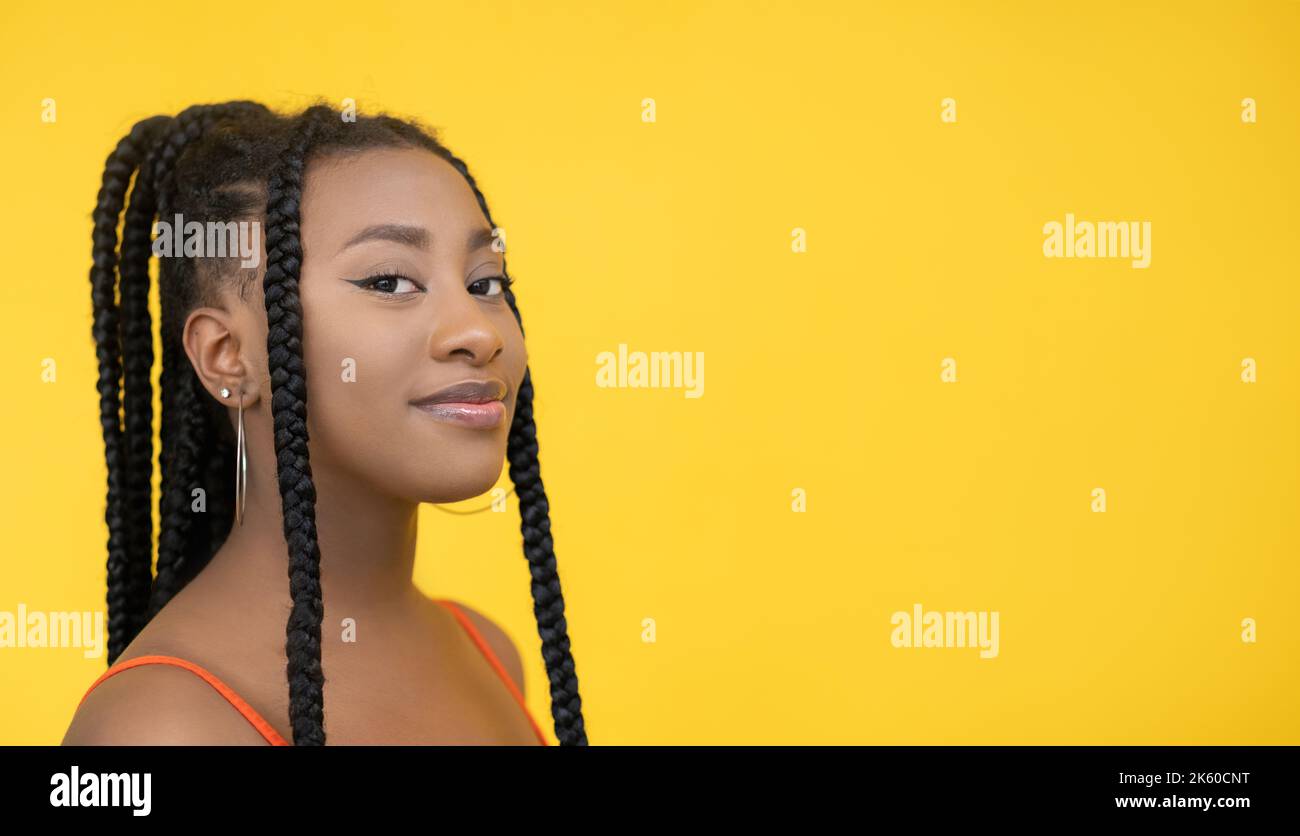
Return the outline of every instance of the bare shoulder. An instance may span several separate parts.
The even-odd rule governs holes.
[[[96,686],[78,707],[61,745],[266,745],[266,741],[225,698],[204,680],[190,671],[168,664],[146,664],[118,672]]]
[[[505,631],[491,619],[457,599],[454,603],[465,612],[499,660],[521,693],[525,693],[522,660],[516,645]]]

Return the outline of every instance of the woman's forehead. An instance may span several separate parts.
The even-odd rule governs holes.
[[[377,148],[331,156],[310,167],[305,179],[301,209],[303,238],[322,244],[334,243],[333,250],[341,249],[369,229],[382,226],[407,227],[426,230],[432,244],[446,241],[458,247],[469,230],[487,226],[469,183],[446,161],[428,150],[405,148]]]

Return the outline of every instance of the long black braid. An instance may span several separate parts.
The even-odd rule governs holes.
[[[207,462],[202,439],[211,437],[214,427],[222,425],[205,406],[202,389],[191,364],[179,345],[179,331],[186,310],[176,311],[177,302],[194,298],[192,271],[172,269],[182,264],[180,259],[167,259],[160,275],[168,288],[175,287],[178,292],[159,294],[163,325],[163,360],[160,381],[162,390],[161,451],[160,531],[157,570],[145,617],[150,620],[181,587],[183,579],[197,572],[220,544],[210,524],[225,521],[220,490],[210,492],[216,506],[200,516],[191,512],[191,491],[196,484],[214,485],[200,476],[200,470],[210,470],[228,446],[223,434],[208,446]],[[138,217],[129,214],[137,208],[133,199],[125,227],[143,231],[139,248],[123,258],[123,285],[128,284],[128,266],[139,274],[135,278],[147,293],[150,250],[148,227],[155,211],[161,220],[171,223],[176,184],[175,165],[179,156],[221,119],[270,114],[264,106],[251,102],[234,102],[226,104],[193,106],[180,113],[152,151],[140,176],[156,191],[145,196],[156,201],[141,205]],[[150,336],[148,362],[141,365],[147,370],[152,366],[152,340]],[[224,487],[227,480],[218,469],[216,486]],[[195,206],[191,201],[188,211],[195,215]],[[145,472],[152,478],[151,462]],[[140,447],[150,453],[145,441]],[[152,421],[151,400],[148,415]]]
[[[184,315],[206,298],[213,279],[191,258],[165,258],[160,268],[162,323],[161,523],[157,577],[151,580],[152,391],[148,380],[154,359],[148,305],[150,234],[154,214],[169,223],[174,210],[190,222],[265,219],[267,262],[264,280],[277,471],[284,521],[292,608],[285,633],[293,740],[297,746],[325,744],[320,628],[323,615],[313,484],[308,454],[306,373],[302,355],[303,325],[298,289],[303,257],[299,226],[303,178],[310,158],[331,148],[420,147],[442,156],[466,178],[488,223],[495,229],[487,203],[466,165],[419,126],[383,115],[345,123],[338,112],[320,105],[288,120],[251,101],[191,107],[175,118],[159,117],[139,122],[108,159],[95,213],[94,262],[91,273],[100,379],[101,415],[109,473],[106,520],[109,524],[109,665],[170,598],[201,570],[229,533],[233,517],[233,437],[222,406],[207,395],[179,344]],[[587,740],[550,529],[549,506],[541,481],[530,369],[526,371],[508,441],[509,471],[519,497],[524,550],[529,563],[534,607],[550,688],[556,735],[562,745],[586,745]],[[117,221],[132,172],[138,168],[122,234],[120,318],[114,294]],[[207,489],[207,514],[190,513],[191,492],[201,485]],[[118,379],[124,375],[126,429],[119,418]],[[512,290],[504,293],[522,332],[524,327]]]
[[[558,738],[562,744],[583,745],[587,743],[575,666],[570,647],[563,600],[550,528],[549,505],[541,479],[536,426],[533,414],[533,388],[530,369],[526,369],[518,396],[507,448],[510,475],[519,499],[524,550],[532,577],[531,592],[550,688],[552,713]],[[447,152],[444,156],[468,182],[490,227],[496,229],[485,199],[464,162]],[[505,296],[523,334],[523,322],[512,291],[507,286]],[[503,255],[503,272],[508,276]]]
[[[289,552],[288,567],[292,607],[287,626],[287,671],[290,688],[289,710],[295,745],[323,745],[323,674],[321,668],[321,623],[323,616],[319,571],[320,556],[315,521],[315,492],[308,452],[306,373],[302,353],[302,322],[298,286],[303,258],[300,235],[300,201],[308,150],[333,113],[320,105],[304,112],[279,163],[269,178],[266,217],[267,262],[263,285],[268,326],[268,366],[271,378],[274,437],[285,536]]]
[[[120,274],[125,440],[125,523],[129,571],[122,581],[132,616],[131,631],[125,638],[127,644],[167,600],[174,587],[171,579],[181,562],[187,528],[196,517],[177,506],[178,492],[170,490],[177,442],[182,454],[193,451],[195,439],[203,436],[201,425],[175,436],[170,413],[173,403],[193,392],[194,375],[187,359],[185,365],[189,373],[180,386],[174,385],[177,349],[175,341],[164,340],[162,444],[161,530],[158,563],[159,579],[151,585],[152,549],[153,401],[151,374],[154,360],[152,323],[148,308],[151,225],[155,213],[165,220],[171,213],[165,197],[171,195],[174,160],[218,118],[266,109],[251,102],[236,102],[228,105],[191,107],[167,123],[138,169],[124,223]],[[183,455],[180,460],[182,484],[195,485],[194,461]],[[173,297],[165,294],[160,300],[166,318]],[[193,424],[192,407],[181,419]],[[187,399],[193,407],[201,402]]]
[[[93,217],[91,282],[93,314],[92,335],[96,342],[99,371],[97,386],[100,398],[100,418],[108,472],[105,520],[109,529],[107,570],[108,660],[111,665],[135,634],[139,600],[133,591],[140,589],[140,564],[132,563],[125,503],[126,455],[121,418],[120,381],[123,367],[117,289],[117,227],[131,177],[168,117],[155,117],[137,122],[107,158]],[[143,575],[146,586],[150,568],[143,566]]]

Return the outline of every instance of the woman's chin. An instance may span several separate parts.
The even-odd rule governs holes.
[[[445,479],[434,485],[426,485],[419,491],[418,502],[432,504],[449,504],[486,496],[497,484],[501,472],[497,471],[478,479],[459,479],[450,484]]]

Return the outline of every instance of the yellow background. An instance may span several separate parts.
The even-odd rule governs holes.
[[[104,606],[104,471],[89,302],[90,215],[105,155],[139,117],[245,96],[292,109],[320,96],[425,119],[473,169],[506,235],[536,383],[541,462],[591,743],[1299,743],[1300,613],[1300,300],[1296,268],[1300,7],[1295,3],[657,3],[279,3],[5,5],[3,56],[2,328],[0,609],[85,610]],[[509,513],[456,516],[425,507],[417,573],[427,592],[462,599],[499,621],[524,652],[529,706],[553,736],[513,497]],[[104,667],[75,649],[0,649],[0,743],[57,743],[84,689]],[[1153,262],[1143,271],[1117,259],[1044,259],[1042,225],[1070,211],[1080,220],[1150,220]],[[890,615],[920,602],[928,610],[999,610],[1001,653],[890,647]],[[634,350],[705,352],[705,397],[687,400],[680,389],[597,389],[595,356],[622,343]],[[1258,360],[1258,383],[1240,382],[1241,358]],[[942,358],[958,361],[958,383],[940,383]],[[1258,124],[1240,121],[1242,98],[1257,99]],[[956,98],[958,123],[940,122],[942,98]],[[1258,620],[1258,644],[1242,643],[1240,621]],[[1092,488],[1107,489],[1108,512],[1090,511]],[[57,123],[40,121],[43,98],[57,99]],[[808,252],[791,252],[793,228],[807,229]],[[40,382],[45,357],[58,361],[57,383]],[[807,490],[807,513],[791,512],[793,489]],[[656,99],[657,122],[640,119],[645,97]],[[657,641],[642,641],[644,618],[656,620]]]

